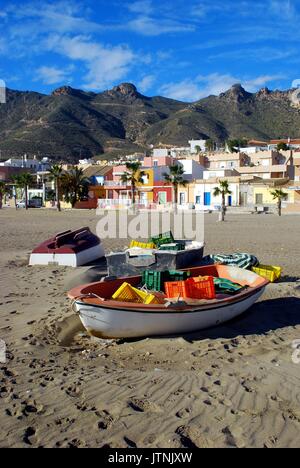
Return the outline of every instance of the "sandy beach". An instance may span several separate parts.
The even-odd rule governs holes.
[[[292,342],[300,339],[300,216],[229,215],[225,223],[216,223],[216,215],[207,215],[205,226],[206,253],[230,253],[238,251],[253,253],[264,263],[283,266],[284,275],[280,283],[270,285],[262,299],[247,314],[221,327],[179,337],[113,342],[98,341],[84,334],[77,316],[72,313],[66,291],[80,271],[56,267],[28,267],[28,255],[35,246],[53,234],[67,229],[88,226],[94,231],[98,220],[93,211],[69,211],[61,213],[44,210],[23,210],[3,209],[0,213],[0,338],[7,343],[7,362],[0,365],[0,447],[125,447],[177,448],[210,447],[300,447],[300,365],[292,362]],[[124,241],[110,241],[103,242],[107,252],[124,246]]]

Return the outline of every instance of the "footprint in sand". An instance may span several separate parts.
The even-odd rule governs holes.
[[[128,406],[134,410],[134,411],[144,413],[142,412],[162,413],[163,411],[158,405],[154,403],[147,400],[143,399],[132,398],[128,403]]]
[[[106,410],[102,410],[104,411],[98,411],[94,414],[98,415],[96,416],[101,418],[101,419],[97,424],[98,429],[101,431],[106,430],[113,426],[114,422],[115,424],[115,420],[114,417]]]
[[[24,443],[28,445],[32,445],[32,441],[31,439],[35,436],[36,432],[36,429],[33,427],[28,427],[25,431],[23,438]]]

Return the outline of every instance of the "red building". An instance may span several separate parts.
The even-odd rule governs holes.
[[[0,166],[0,181],[5,182],[10,182],[12,177],[23,173],[26,172],[28,172],[29,171],[23,168],[19,168],[7,166]]]
[[[161,204],[172,203],[173,199],[173,187],[169,185],[162,181],[157,181],[159,182],[154,182],[153,191],[153,199],[154,203]]]

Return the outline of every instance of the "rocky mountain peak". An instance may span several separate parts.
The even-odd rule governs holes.
[[[233,100],[237,102],[242,102],[248,99],[252,96],[252,94],[247,92],[242,86],[242,85],[238,83],[239,84],[234,84],[228,91],[220,95],[220,97],[225,97],[229,99]]]

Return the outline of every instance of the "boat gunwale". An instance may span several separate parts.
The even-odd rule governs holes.
[[[240,292],[232,296],[227,297],[223,299],[207,300],[201,300],[202,303],[194,304],[184,303],[184,298],[180,307],[180,303],[152,304],[145,304],[116,301],[95,296],[82,294],[72,295],[75,291],[79,293],[100,283],[98,282],[82,285],[70,291],[68,295],[73,300],[75,304],[81,307],[92,307],[101,309],[105,309],[113,311],[132,312],[143,313],[147,314],[151,313],[155,314],[178,313],[195,313],[203,311],[225,307],[240,303],[264,289],[270,282],[256,274],[255,275],[261,281],[254,286],[248,285],[247,289],[244,289]],[[115,281],[122,280],[138,280],[141,276],[134,276],[116,279]],[[200,268],[208,268],[204,266],[186,269],[191,272],[196,271]],[[236,269],[236,267],[226,267]]]
[[[148,313],[160,314],[173,313],[171,314],[180,313],[180,314],[187,313],[195,313],[205,311],[212,309],[217,309],[240,303],[264,289],[268,283],[266,280],[266,283],[254,288],[250,288],[243,292],[222,300],[216,301],[207,301],[201,304],[187,304],[180,307],[171,305],[163,307],[159,304],[151,305],[153,304],[147,305],[115,301],[104,301],[100,303],[96,302],[97,298],[90,298],[83,302],[80,298],[74,300],[75,304],[79,306],[86,306],[94,308],[105,309],[113,311],[132,312],[150,314]]]

